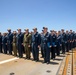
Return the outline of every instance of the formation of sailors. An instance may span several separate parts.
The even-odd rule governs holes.
[[[73,31],[72,30],[68,31],[69,30],[65,31],[64,30],[63,28],[62,30],[57,32],[53,30],[50,30],[50,32],[48,32],[48,28],[47,27],[43,27],[43,29],[41,33],[38,33],[37,28],[33,28],[33,32],[29,32],[29,29],[25,29],[25,32],[23,33],[22,34],[21,29],[17,29],[18,32],[14,31],[13,32],[12,34],[11,29],[8,29],[8,33],[3,33],[3,36],[0,31],[0,53],[8,54],[10,55],[19,56],[17,57],[21,58],[23,57],[23,53],[25,53],[26,57],[24,58],[29,59],[31,58],[31,54],[32,52],[33,60],[37,62],[38,60],[39,62],[39,51],[41,51],[42,58],[44,59],[43,63],[45,63],[49,64],[50,62],[50,57],[54,60],[56,56],[60,56],[61,51],[63,55],[64,54],[66,53],[64,52],[69,52],[69,50],[71,50],[76,47],[76,33]]]

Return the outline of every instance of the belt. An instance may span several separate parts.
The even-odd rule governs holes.
[[[48,44],[44,42],[43,44]]]
[[[28,43],[30,42],[26,42],[24,43]]]
[[[34,43],[36,42],[31,42]]]
[[[17,42],[12,42],[15,43]]]

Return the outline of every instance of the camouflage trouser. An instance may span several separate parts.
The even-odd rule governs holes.
[[[17,56],[17,47],[16,43],[13,43],[13,48],[14,56]]]
[[[30,58],[31,50],[31,48],[27,46],[29,45],[27,44],[24,46],[25,50],[26,58]]]

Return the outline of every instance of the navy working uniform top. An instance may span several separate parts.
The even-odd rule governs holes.
[[[17,36],[17,44],[20,44],[20,46],[23,42],[23,34],[21,33],[20,32]]]
[[[69,33],[69,40],[72,41],[73,41],[74,37],[72,32],[70,35]]]
[[[67,38],[65,33],[62,33],[62,43],[66,43],[67,42]]]
[[[37,31],[36,34],[32,34],[32,43],[38,46],[39,45],[41,44],[41,37],[39,33]]]
[[[46,43],[46,47],[47,46],[51,45],[49,44],[50,42],[50,34],[48,32],[44,35],[45,34],[42,34],[41,39],[42,44],[45,45]]]
[[[12,43],[13,39],[13,35],[10,31],[7,35],[7,43],[10,44]]]
[[[67,42],[69,42],[69,34],[70,33],[66,34],[67,38]]]
[[[2,44],[2,35],[0,35],[0,44]]]
[[[51,42],[52,46],[55,47],[56,45],[57,36],[54,34],[52,36],[51,34],[51,39],[52,37]]]
[[[2,38],[2,44],[6,44],[7,42],[7,38],[8,37],[4,36]]]
[[[60,46],[62,44],[61,39],[61,35],[60,33],[57,37],[57,45]]]

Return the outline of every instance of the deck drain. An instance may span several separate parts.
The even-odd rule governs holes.
[[[14,75],[16,74],[12,72],[11,74],[10,72],[10,75]]]
[[[18,61],[13,61],[16,62]]]
[[[48,70],[45,72],[49,73],[52,71]]]

